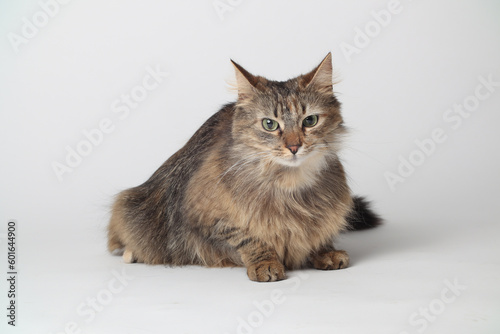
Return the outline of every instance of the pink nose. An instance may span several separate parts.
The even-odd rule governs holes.
[[[291,153],[295,155],[298,151],[300,147],[300,145],[291,145],[286,147],[291,151]]]

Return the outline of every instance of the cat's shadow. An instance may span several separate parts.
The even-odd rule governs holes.
[[[371,259],[375,257],[382,257],[393,254],[416,251],[422,249],[432,244],[438,243],[448,237],[445,233],[440,233],[437,231],[429,232],[429,226],[414,224],[392,224],[385,222],[383,225],[369,230],[345,232],[340,236],[335,244],[335,248],[346,250],[349,254],[351,265]]]

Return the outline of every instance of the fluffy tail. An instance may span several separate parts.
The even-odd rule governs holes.
[[[348,224],[347,229],[352,231],[357,230],[362,230],[376,227],[382,223],[382,219],[378,215],[372,211],[370,207],[370,203],[362,197],[354,196],[353,199],[354,204],[352,210],[348,216],[347,219]]]

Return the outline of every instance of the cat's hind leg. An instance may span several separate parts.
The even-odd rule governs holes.
[[[120,194],[114,204],[110,220],[108,227],[108,248],[109,252],[120,256],[125,246],[123,240],[124,228],[124,224],[125,224],[121,210],[121,200],[122,196]]]
[[[125,245],[124,245],[119,237],[119,233],[117,229],[114,225],[112,220],[109,225],[108,230],[108,249],[110,253],[121,253]]]
[[[135,259],[132,251],[128,249],[125,249],[122,257],[125,263],[134,263],[138,260]]]

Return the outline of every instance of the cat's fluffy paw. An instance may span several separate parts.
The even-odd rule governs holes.
[[[271,282],[285,279],[286,278],[284,265],[276,261],[264,261],[248,266],[247,271],[248,276],[252,281],[265,282]]]
[[[340,250],[331,251],[314,255],[312,259],[312,263],[314,268],[322,270],[330,270],[341,269],[346,268],[349,264],[349,257],[346,251]]]

